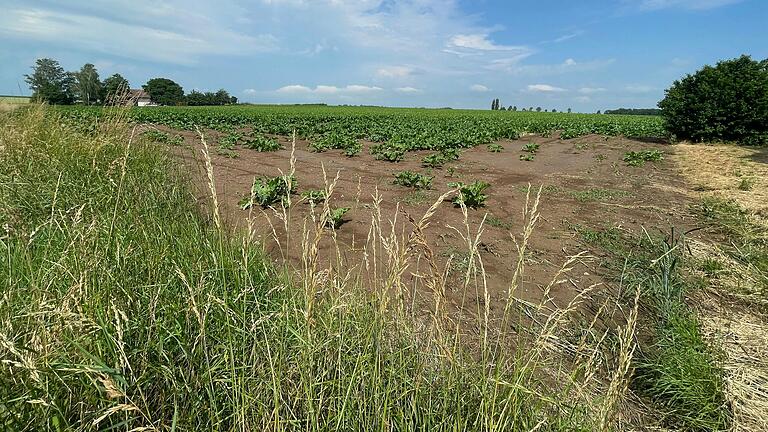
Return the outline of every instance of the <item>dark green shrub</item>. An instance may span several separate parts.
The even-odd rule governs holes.
[[[768,145],[768,60],[756,61],[745,55],[739,58],[720,62],[715,66],[707,66],[693,74],[675,82],[666,92],[665,98],[659,103],[667,132],[674,138],[698,142],[707,141],[731,141],[746,145]]]

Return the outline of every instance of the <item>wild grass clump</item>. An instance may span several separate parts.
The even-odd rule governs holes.
[[[646,235],[635,239],[616,229],[598,230],[575,227],[583,239],[609,253],[609,258],[603,265],[626,288],[641,287],[641,300],[649,314],[640,321],[641,331],[648,340],[633,364],[636,370],[630,385],[635,391],[651,400],[663,415],[662,424],[681,430],[697,430],[716,431],[727,430],[732,419],[732,410],[724,395],[724,375],[718,350],[705,342],[695,315],[685,303],[685,296],[690,284],[682,269],[685,249],[684,236],[676,236],[674,232],[665,237]]]
[[[471,228],[462,204],[465,228],[457,231],[467,246],[463,288],[486,299],[456,315],[447,299],[447,284],[423,233],[447,195],[440,196],[421,218],[409,219],[410,235],[400,238],[393,227],[387,228],[379,210],[373,214],[367,252],[384,254],[383,265],[357,275],[342,267],[322,268],[317,246],[336,232],[326,229],[335,181],[327,186],[321,215],[312,214],[302,233],[303,260],[298,278],[273,266],[250,236],[228,233],[221,225],[213,169],[203,139],[212,205],[203,212],[166,150],[136,137],[129,127],[116,121],[110,130],[86,136],[67,127],[54,112],[39,107],[19,116],[0,118],[0,376],[0,425],[7,430],[329,431],[334,430],[607,430],[616,422],[632,356],[635,308],[620,331],[616,364],[601,359],[609,372],[595,366],[604,345],[572,344],[559,336],[589,291],[585,290],[562,308],[547,305],[548,287],[539,305],[519,304],[513,296],[522,283],[528,242],[538,219],[538,197],[526,196],[526,222],[516,243],[520,254],[499,321],[490,313],[487,287],[470,283],[486,280],[477,246],[484,227]],[[431,304],[410,297],[403,275],[416,257],[429,263],[420,275]],[[552,287],[583,255],[570,258],[553,278]],[[518,310],[536,318],[513,325]],[[564,353],[579,353],[566,362]],[[609,385],[594,377],[609,376]]]

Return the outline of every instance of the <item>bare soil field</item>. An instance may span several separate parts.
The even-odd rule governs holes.
[[[343,225],[336,231],[335,246],[329,239],[320,246],[324,260],[342,260],[344,267],[367,272],[363,262],[371,252],[365,249],[376,209],[385,221],[397,219],[394,231],[408,234],[407,216],[418,220],[443,193],[450,190],[448,183],[480,180],[490,183],[486,207],[468,211],[469,230],[476,230],[485,219],[478,246],[485,271],[491,312],[501,308],[517,265],[516,239],[520,240],[525,223],[524,213],[529,184],[534,193],[542,186],[540,217],[529,243],[524,284],[516,294],[522,301],[537,302],[568,257],[587,251],[566,278],[557,282],[548,292],[549,300],[559,307],[567,305],[580,289],[607,282],[599,275],[600,251],[590,251],[580,240],[578,230],[613,228],[637,233],[691,228],[694,222],[687,216],[691,190],[670,158],[675,152],[675,146],[592,135],[570,140],[561,140],[555,135],[548,137],[529,135],[520,139],[499,142],[505,149],[499,153],[491,153],[483,146],[465,150],[459,160],[440,169],[429,170],[421,166],[421,159],[427,152],[408,153],[404,161],[396,163],[375,160],[367,150],[371,144],[366,142],[360,156],[346,157],[338,150],[316,153],[308,150],[306,141],[297,140],[294,155],[298,191],[322,189],[339,174],[331,201],[333,207],[350,207]],[[254,177],[272,177],[291,171],[291,138],[277,137],[285,149],[274,152],[259,152],[237,147],[237,158],[219,155],[211,144],[210,153],[221,213],[226,224],[237,229],[250,229],[276,259],[286,258],[299,267],[301,263],[300,233],[311,208],[307,202],[299,202],[292,206],[288,224],[281,220],[281,213],[270,209],[245,211],[237,204],[249,194]],[[454,307],[484,301],[482,292],[468,299],[460,286],[466,266],[466,228],[462,210],[447,201],[439,206],[427,231],[428,243],[448,275],[447,297]],[[177,151],[186,164],[198,171],[200,199],[209,203],[210,192],[205,173],[202,143],[195,133],[184,133],[186,147]],[[435,176],[432,190],[420,191],[393,184],[394,174],[405,169]],[[638,167],[628,166],[622,159],[626,152],[658,148],[666,155],[665,160]],[[520,161],[521,149],[527,143],[538,143],[540,147],[533,161]],[[217,142],[218,132],[208,131],[203,134],[209,143]],[[411,263],[407,272],[419,275],[418,263]]]

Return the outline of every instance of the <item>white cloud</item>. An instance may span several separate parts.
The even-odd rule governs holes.
[[[243,90],[243,94],[250,95],[254,95],[258,93],[258,92],[256,89],[251,88]]]
[[[626,91],[630,93],[636,93],[640,94],[645,93],[649,93],[655,91],[656,89],[655,87],[647,85],[627,85],[625,88]]]
[[[376,76],[382,78],[402,78],[410,76],[414,72],[413,68],[406,66],[386,66],[379,68],[376,72]]]
[[[308,87],[300,85],[289,85],[280,88],[275,91],[278,93],[294,94],[303,93],[311,93],[313,90]]]
[[[171,16],[166,16],[166,6],[157,6],[146,1],[137,1],[133,8],[126,11],[128,16],[142,16],[146,12],[146,19],[136,22],[107,15],[98,15],[94,12],[65,11],[52,8],[33,8],[25,5],[5,7],[0,19],[0,36],[16,39],[41,41],[53,44],[63,44],[68,49],[78,49],[122,56],[134,59],[177,64],[195,64],[203,55],[245,55],[271,51],[277,49],[277,38],[269,33],[249,35],[233,31],[220,23],[215,23],[200,14],[185,13],[186,8],[179,6],[181,11]],[[124,5],[114,5],[118,10]]]
[[[471,86],[470,85],[469,89],[474,92],[485,92],[489,91],[489,88],[483,85],[479,84],[475,84]]]
[[[601,93],[607,91],[607,89],[600,87],[583,87],[579,89],[578,88],[578,93],[584,94],[586,95],[590,94]]]
[[[549,93],[562,92],[567,91],[563,88],[562,88],[546,84],[533,84],[527,86],[527,91],[532,92]]]
[[[411,87],[400,87],[395,89],[396,92],[409,94],[422,93],[422,90],[417,88]]]
[[[614,63],[615,59],[595,60],[580,62],[568,57],[564,62],[557,64],[522,64],[521,61],[528,55],[525,55],[514,58],[507,58],[492,60],[486,67],[486,69],[503,72],[514,75],[542,77],[540,76],[560,75],[593,71],[604,68]]]
[[[349,95],[354,94],[361,94],[382,91],[382,88],[373,86],[355,85],[348,85],[344,87],[331,86],[327,85],[318,85],[313,89],[303,85],[294,84],[282,87],[275,90],[276,93],[285,94],[311,94],[326,95],[345,94]]]
[[[458,34],[451,37],[447,43],[447,48],[453,48],[486,51],[510,51],[527,50],[527,48],[522,46],[515,46],[499,45],[490,40],[487,34]]]
[[[584,31],[575,31],[577,32],[570,33],[557,38],[552,41],[552,42],[559,43],[578,37],[584,34]]]

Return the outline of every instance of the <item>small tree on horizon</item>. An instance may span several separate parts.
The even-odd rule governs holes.
[[[178,83],[166,78],[154,78],[149,80],[146,84],[141,87],[148,93],[152,101],[161,105],[176,105],[184,101],[185,97],[183,89]]]
[[[74,92],[76,100],[81,103],[87,105],[92,105],[98,103],[102,96],[102,85],[99,79],[99,75],[94,65],[90,63],[85,63],[80,70],[72,74],[74,79]]]
[[[118,73],[116,73],[105,79],[102,85],[102,94],[101,98],[103,103],[108,104],[106,103],[116,102],[116,99],[120,98],[130,90],[130,85],[127,79],[126,79]]]
[[[33,93],[32,95],[33,99],[51,104],[71,104],[73,100],[72,89],[72,76],[66,72],[56,60],[49,58],[41,58],[36,60],[32,74],[25,75],[25,79]]]

